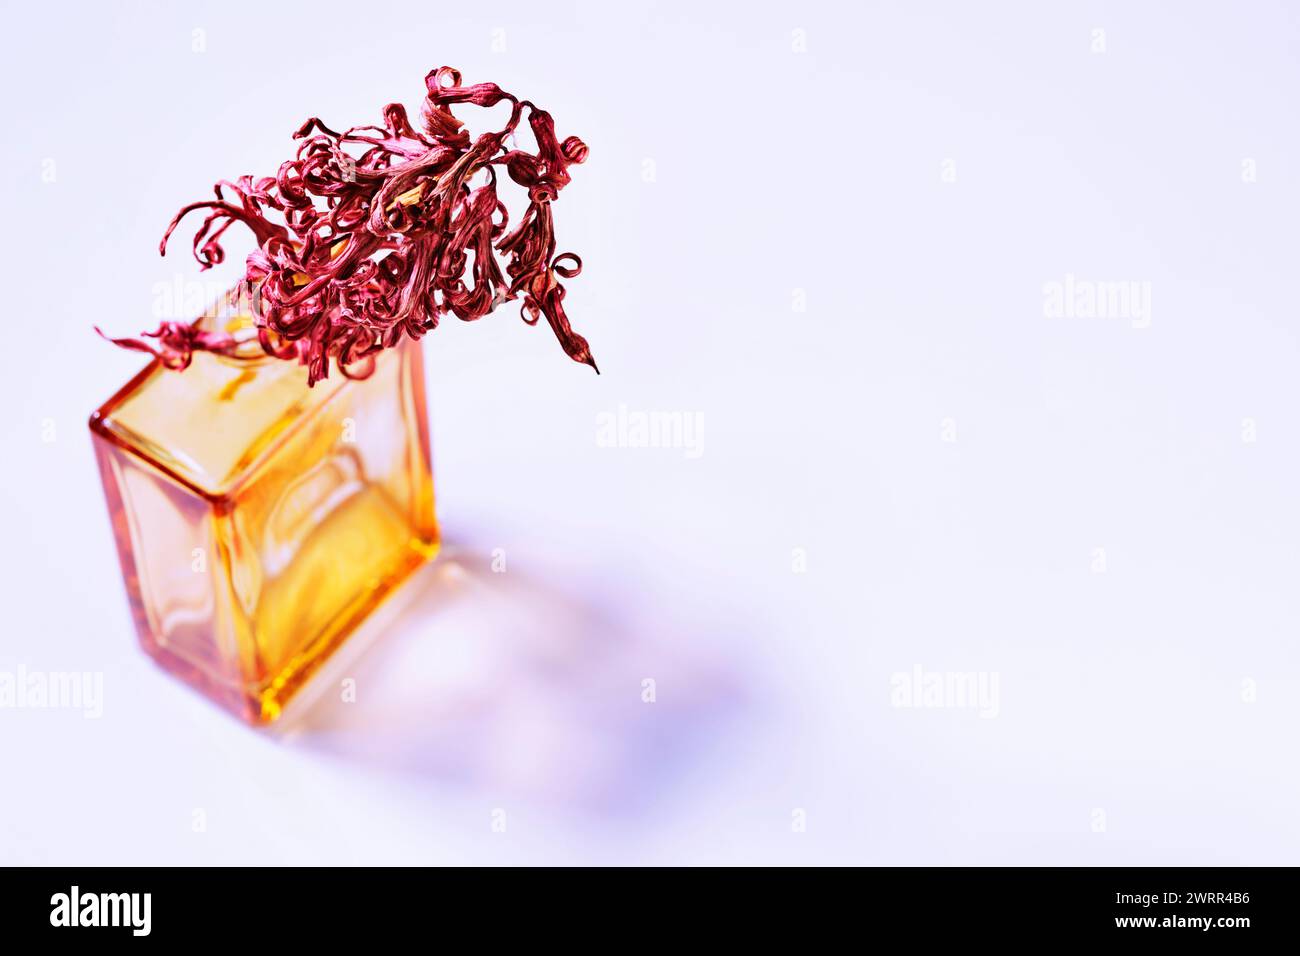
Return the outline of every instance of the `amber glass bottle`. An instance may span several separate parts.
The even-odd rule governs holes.
[[[303,366],[269,357],[235,358],[199,351],[185,372],[171,372],[154,361],[92,415],[90,424],[131,609],[143,648],[168,670],[253,724],[275,720],[290,697],[378,604],[438,549],[420,343],[407,340],[379,354],[370,377],[349,380],[337,372],[309,389]],[[203,320],[230,330],[250,323],[226,311]]]

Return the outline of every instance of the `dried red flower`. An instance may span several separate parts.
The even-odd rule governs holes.
[[[409,336],[418,339],[449,312],[466,322],[482,318],[503,302],[522,297],[521,316],[531,325],[544,316],[569,357],[597,368],[585,339],[572,330],[562,304],[565,291],[558,278],[574,278],[582,268],[574,253],[556,254],[551,205],[570,178],[567,167],[585,160],[589,149],[575,136],[558,142],[550,114],[488,82],[462,87],[460,72],[444,66],[427,74],[421,132],[414,128],[400,103],[383,108],[383,126],[361,126],[339,133],[312,117],[293,136],[301,141],[296,158],[282,164],[276,177],[218,182],[215,200],[188,204],[172,220],[160,245],[161,253],[182,218],[199,209],[209,210],[193,241],[194,255],[203,270],[225,259],[220,239],[232,223],[241,222],[253,232],[259,246],[247,259],[244,291],[253,293],[258,339],[264,352],[306,364],[310,385],[326,377],[331,358],[346,375],[364,375],[373,354]],[[234,355],[247,345],[228,334],[205,331],[185,323],[167,322],[141,339],[112,339],[116,344],[156,355],[168,368],[185,369],[196,349]],[[505,128],[472,138],[450,107],[459,103],[491,108],[504,100],[512,106]],[[529,204],[519,224],[507,233],[508,212],[497,194],[498,166],[527,191]],[[513,144],[514,133],[526,110],[537,152],[522,151]],[[363,150],[355,159],[344,147]],[[284,223],[267,218],[273,210]]]

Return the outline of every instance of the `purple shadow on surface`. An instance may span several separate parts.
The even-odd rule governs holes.
[[[694,786],[726,760],[726,736],[753,713],[754,698],[737,662],[712,649],[715,632],[707,623],[676,620],[667,596],[647,594],[629,577],[557,584],[516,569],[494,574],[491,556],[446,543],[440,556],[419,572],[379,614],[353,636],[345,653],[312,682],[313,699],[297,702],[281,721],[283,742],[385,772],[429,778],[430,782],[551,803],[613,817],[655,813],[684,782]],[[646,679],[653,680],[654,703],[648,703]],[[351,679],[354,701],[345,700]]]

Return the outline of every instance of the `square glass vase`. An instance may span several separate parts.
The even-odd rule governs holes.
[[[289,699],[382,601],[438,550],[421,346],[410,339],[378,355],[370,377],[349,380],[332,367],[330,376],[309,389],[303,365],[270,357],[242,360],[197,351],[189,368],[175,372],[153,362],[91,416],[90,426],[132,616],[141,645],[161,666],[251,724],[268,724],[280,715]]]

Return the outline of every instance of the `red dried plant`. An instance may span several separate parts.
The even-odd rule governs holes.
[[[565,291],[559,280],[578,276],[582,261],[573,253],[556,254],[551,205],[570,178],[567,167],[584,161],[589,149],[576,135],[559,142],[551,115],[487,82],[463,87],[459,71],[444,66],[427,74],[421,132],[413,127],[402,104],[391,104],[383,109],[383,126],[358,126],[339,134],[313,116],[293,136],[301,142],[295,159],[284,162],[275,177],[217,182],[214,200],[184,206],[171,222],[160,244],[161,253],[183,217],[198,209],[209,210],[192,244],[202,270],[224,261],[221,238],[231,223],[242,222],[253,232],[259,246],[247,259],[244,290],[253,292],[257,340],[265,353],[306,364],[310,385],[327,376],[331,357],[346,376],[368,375],[374,353],[397,344],[404,335],[419,339],[448,311],[466,322],[482,318],[503,302],[522,297],[521,316],[530,326],[544,316],[570,358],[597,367],[584,338],[572,330],[562,304]],[[202,329],[198,323],[167,322],[141,339],[111,339],[117,345],[154,354],[169,368],[184,369],[197,349],[235,356],[247,347],[234,335]],[[449,107],[464,103],[491,108],[504,100],[512,107],[506,127],[473,138]],[[508,212],[497,194],[497,166],[528,192],[529,204],[519,224],[507,233]],[[537,152],[516,148],[513,135],[526,110]],[[355,159],[344,147],[364,150]],[[274,209],[284,224],[267,218]]]

